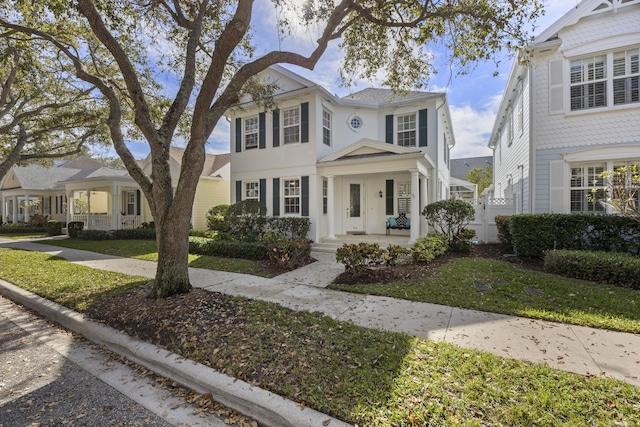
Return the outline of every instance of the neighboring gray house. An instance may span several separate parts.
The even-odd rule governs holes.
[[[606,207],[588,200],[587,196],[593,187],[604,188],[604,183],[596,180],[599,173],[621,165],[640,164],[640,99],[639,94],[640,0],[583,0],[538,36],[529,46],[532,55],[530,64],[520,64],[520,55],[513,65],[489,143],[494,152],[493,159],[494,179],[493,198],[515,198],[517,212],[532,213],[604,212]]]

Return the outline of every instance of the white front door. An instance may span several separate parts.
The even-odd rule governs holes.
[[[346,201],[346,222],[345,231],[348,233],[359,233],[364,232],[364,214],[365,212],[363,202],[363,186],[361,182],[347,182]]]

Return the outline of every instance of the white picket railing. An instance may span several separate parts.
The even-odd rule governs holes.
[[[110,230],[114,228],[112,225],[112,218],[110,215],[90,214],[92,215],[84,214],[72,214],[70,217],[70,221],[83,222],[85,229],[96,230]],[[141,227],[141,216],[137,215],[118,215],[116,222],[118,229],[135,229]]]

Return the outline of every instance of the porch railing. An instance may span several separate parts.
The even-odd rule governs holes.
[[[114,228],[112,225],[112,215],[102,215],[74,214],[70,216],[71,221],[83,222],[85,229],[98,230],[110,230]],[[135,215],[118,215],[116,223],[118,229],[132,229],[139,228],[141,224],[141,216]]]

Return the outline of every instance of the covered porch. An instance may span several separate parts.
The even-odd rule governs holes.
[[[435,166],[426,154],[414,148],[400,147],[375,141],[363,140],[319,161],[317,165],[318,174],[323,180],[323,200],[326,210],[316,241],[323,243],[333,240],[338,240],[338,236],[353,236],[354,240],[361,241],[368,239],[385,243],[388,237],[397,244],[411,244],[428,232],[427,222],[420,213],[436,192]],[[403,213],[410,221],[410,230],[392,230],[391,236],[385,236],[387,218],[398,216]]]
[[[146,213],[144,198],[137,184],[128,176],[102,176],[86,177],[82,179],[63,182],[68,202],[67,222],[77,221],[83,223],[86,230],[108,230],[140,228],[147,219],[151,220],[151,216]]]

